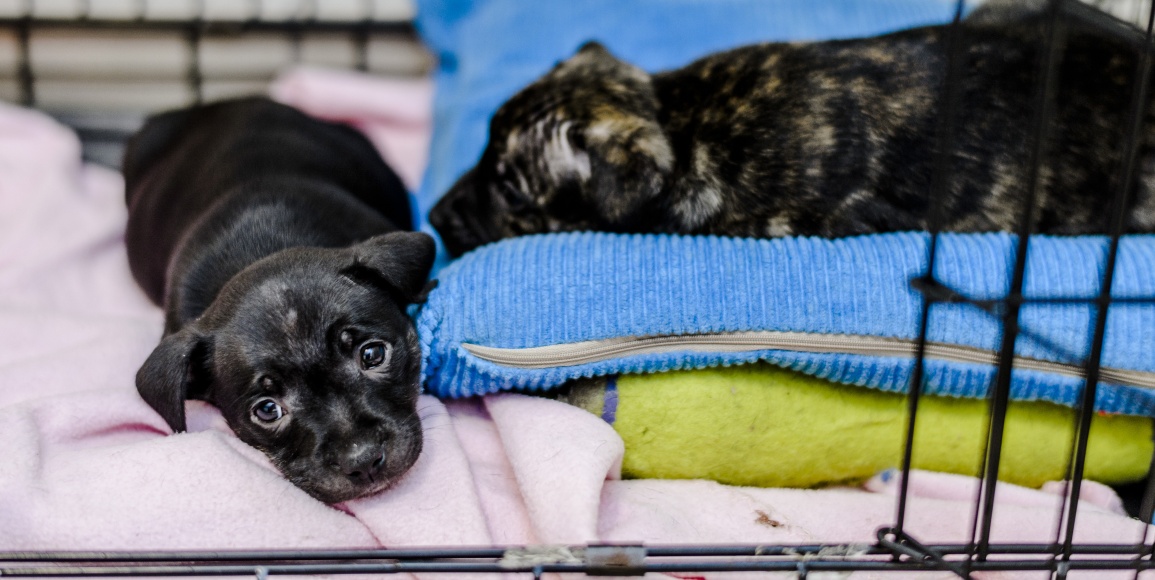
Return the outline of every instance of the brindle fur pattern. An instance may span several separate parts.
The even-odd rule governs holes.
[[[768,237],[791,235],[841,236],[926,228],[941,88],[945,80],[947,26],[914,29],[872,38],[810,43],[769,43],[713,54],[680,69],[651,74],[618,59],[598,43],[590,43],[510,99],[492,117],[489,141],[477,165],[463,176],[431,212],[430,219],[455,255],[494,240],[522,234],[592,229],[596,230]],[[952,161],[953,177],[944,200],[942,229],[954,231],[1016,230],[1028,186],[1031,120],[1043,29],[1037,20],[1024,19],[1012,24],[966,24],[962,90]],[[1035,212],[1037,232],[1077,234],[1107,231],[1114,175],[1119,170],[1138,51],[1128,45],[1088,33],[1070,31],[1060,69],[1055,121]],[[1151,115],[1144,115],[1138,185],[1133,192],[1127,232],[1155,231],[1155,164]]]

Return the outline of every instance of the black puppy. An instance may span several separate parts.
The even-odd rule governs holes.
[[[844,236],[883,231],[925,229],[942,87],[947,69],[946,26],[920,28],[872,38],[824,42],[762,44],[711,55],[679,69],[650,75],[592,42],[507,101],[491,119],[488,144],[476,166],[465,174],[432,210],[430,219],[454,255],[511,235],[584,229],[766,237],[790,235]],[[1013,230],[1028,182],[1033,98],[1043,30],[1038,17],[1004,22],[966,24],[957,138],[953,147],[953,182],[942,204],[947,231]],[[1081,30],[1070,31],[1059,72],[1058,103],[1037,215],[1038,231],[1070,235],[1106,230],[1112,176],[1120,167],[1125,124],[1138,52],[1132,45]],[[1150,113],[1144,118],[1140,178],[1133,199],[1129,231],[1155,232],[1155,124]]]
[[[422,296],[435,251],[428,235],[400,230],[412,228],[406,189],[365,138],[350,127],[323,122],[264,98],[251,98],[174,111],[151,118],[130,143],[124,163],[129,216],[126,239],[132,273],[148,295],[165,309],[165,336],[137,374],[139,394],[177,431],[186,430],[184,399],[197,397],[217,405],[239,438],[266,453],[290,481],[321,501],[337,502],[383,490],[413,466],[422,448],[422,429],[415,409],[419,391],[420,352],[415,330],[405,310]]]

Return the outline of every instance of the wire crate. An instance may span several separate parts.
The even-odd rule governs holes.
[[[1124,232],[1127,202],[1136,173],[1142,122],[1151,96],[1155,2],[1147,7],[1145,32],[1076,0],[1049,0],[1044,8],[1047,30],[1034,89],[1027,196],[1022,200],[1009,293],[999,300],[973,300],[934,277],[940,231],[932,228],[925,273],[909,282],[923,297],[913,377],[907,398],[908,415],[898,497],[893,521],[879,529],[873,544],[715,545],[619,545],[291,551],[80,552],[0,552],[0,577],[154,576],[254,576],[262,580],[271,575],[436,573],[499,574],[520,573],[537,577],[549,573],[627,576],[656,572],[700,573],[732,571],[794,573],[801,579],[813,573],[863,571],[948,572],[964,578],[990,571],[1046,572],[1060,579],[1075,571],[1098,570],[1146,571],[1155,568],[1155,540],[1149,533],[1114,544],[1079,544],[1074,539],[1094,403],[1101,374],[1100,366],[1109,307],[1122,301],[1111,296],[1120,237]],[[1058,74],[1064,35],[1075,27],[1089,27],[1123,39],[1141,48],[1127,119],[1123,161],[1114,182],[1108,247],[1098,295],[1031,298],[1024,295],[1026,257],[1033,233],[1034,214],[1055,106]],[[1057,531],[1053,543],[1005,544],[991,541],[992,522],[998,508],[995,501],[1016,340],[1030,333],[1019,326],[1021,308],[1034,303],[1088,304],[1094,311],[1090,353],[1082,361],[1084,379],[1069,460],[1066,495],[1055,517]],[[970,542],[928,546],[907,532],[908,481],[922,386],[930,315],[937,304],[968,304],[997,320],[1003,333],[990,397],[986,444],[978,495],[974,498]],[[41,105],[29,48],[32,31],[68,26],[84,29],[163,32],[179,37],[189,51],[182,78],[188,103],[206,98],[202,42],[209,36],[239,31],[266,31],[286,35],[298,56],[304,35],[320,31],[349,35],[356,47],[353,68],[372,70],[369,45],[376,34],[413,35],[411,24],[402,19],[372,18],[375,3],[367,1],[364,17],[333,21],[311,18],[259,19],[261,2],[252,2],[247,16],[225,20],[207,18],[203,10],[186,20],[134,18],[115,20],[94,19],[84,6],[71,18],[42,18],[27,10],[23,16],[0,18],[0,30],[11,30],[18,40],[18,100],[29,106]],[[958,1],[948,39],[948,68],[941,96],[929,223],[941,223],[939,201],[952,180],[951,147],[962,120],[959,97],[962,54],[967,44],[963,1]],[[136,126],[95,128],[76,123],[86,142],[122,141]],[[1149,523],[1155,511],[1155,462],[1140,495],[1139,518]],[[1127,303],[1155,304],[1155,296],[1125,299]],[[302,14],[319,14],[316,5]],[[69,120],[67,110],[57,115]]]

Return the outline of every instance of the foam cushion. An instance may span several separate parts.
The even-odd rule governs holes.
[[[568,400],[608,420],[622,437],[626,450],[622,467],[623,476],[641,478],[708,479],[734,485],[777,487],[810,487],[842,483],[859,483],[884,470],[900,466],[906,427],[906,399],[898,395],[836,384],[765,364],[736,367],[623,376],[607,381],[585,381],[573,386]],[[1009,405],[999,479],[1030,487],[1065,478],[1076,415],[1072,409],[1048,403],[1016,401]],[[913,457],[914,468],[977,476],[982,462],[988,414],[986,401],[933,396],[920,399]],[[1151,419],[1100,414],[1092,419],[1085,474],[1090,479],[1114,485],[1144,479],[1153,451]]]

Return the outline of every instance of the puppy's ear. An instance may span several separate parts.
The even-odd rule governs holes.
[[[412,303],[421,298],[435,257],[435,243],[428,234],[404,231],[379,235],[351,247],[352,263],[341,270],[342,274],[383,289],[399,298],[404,303]]]
[[[673,165],[673,154],[670,144],[655,118],[621,115],[595,121],[586,132],[586,146],[590,164],[590,191],[591,199],[600,216],[612,225],[628,225],[653,200],[659,197],[665,186]]]
[[[122,162],[122,172],[125,178],[126,192],[131,194],[146,169],[154,165],[158,159],[167,153],[173,143],[185,127],[191,115],[191,109],[180,109],[151,116],[140,130],[129,139]]]
[[[439,280],[433,279],[427,282],[417,296],[413,300],[414,303],[423,304],[426,302],[430,294],[439,284]]]
[[[675,164],[672,147],[658,120],[658,103],[650,75],[641,69],[617,58],[598,42],[587,42],[563,67],[568,69],[559,73],[587,79],[587,88],[594,93],[581,101],[582,129],[577,139],[588,155],[590,163],[590,200],[601,216],[611,224],[626,225],[652,200],[660,195]]]
[[[141,397],[162,416],[175,433],[187,431],[184,404],[186,399],[202,395],[210,380],[208,370],[208,360],[211,355],[211,339],[200,335],[190,328],[186,328],[165,337],[149,356],[136,375],[136,386]]]
[[[612,54],[610,54],[607,48],[599,42],[595,40],[588,40],[578,50],[576,54],[603,54],[608,55],[613,58]]]

